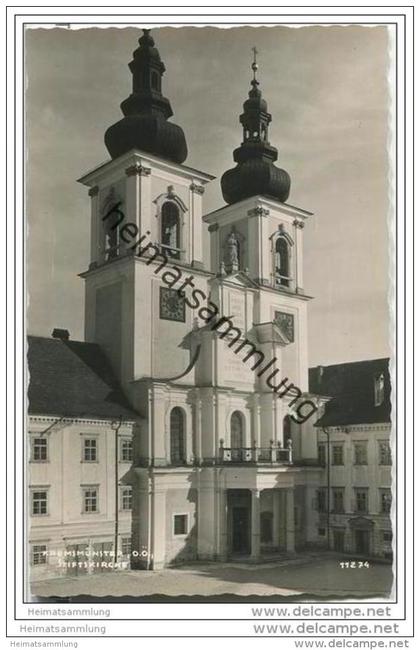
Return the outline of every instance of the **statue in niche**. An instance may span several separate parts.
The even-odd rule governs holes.
[[[233,228],[226,241],[226,266],[230,272],[236,271],[239,269],[240,253],[240,244],[238,236]]]

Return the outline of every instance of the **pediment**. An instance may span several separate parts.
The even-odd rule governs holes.
[[[237,271],[229,275],[218,276],[216,279],[221,283],[227,283],[243,288],[251,288],[256,289],[260,286],[250,278],[247,274],[242,271]]]
[[[372,529],[374,525],[373,521],[367,518],[360,516],[359,517],[355,517],[348,520],[349,522],[350,527],[354,529],[361,529],[368,530]]]

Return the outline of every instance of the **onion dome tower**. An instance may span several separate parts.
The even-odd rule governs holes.
[[[184,162],[187,156],[187,147],[184,133],[181,127],[167,121],[173,114],[169,100],[162,95],[161,88],[162,78],[165,68],[158,51],[154,46],[154,41],[148,29],[143,29],[143,35],[139,40],[139,48],[133,52],[133,60],[128,64],[133,77],[133,87],[132,94],[120,104],[124,116],[120,121],[109,127],[105,134],[105,144],[112,158],[116,158],[133,149],[138,149],[180,164]]]
[[[262,96],[256,76],[258,65],[256,60],[257,50],[253,47],[254,57],[252,65],[253,75],[249,97],[243,104],[243,112],[240,117],[240,121],[243,127],[243,141],[239,148],[234,150],[233,157],[238,166],[225,172],[221,179],[222,196],[229,205],[255,195],[263,195],[285,203],[289,195],[291,179],[289,175],[285,170],[277,168],[273,163],[277,160],[278,154],[277,149],[270,145],[268,138],[268,127],[272,119],[268,111],[267,103]]]

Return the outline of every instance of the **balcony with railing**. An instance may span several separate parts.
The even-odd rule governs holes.
[[[275,465],[293,465],[292,442],[290,438],[287,442],[287,447],[282,447],[278,442],[270,441],[270,447],[259,447],[255,446],[249,447],[224,447],[224,439],[220,439],[219,459],[222,464],[237,464],[250,465],[254,464]]]

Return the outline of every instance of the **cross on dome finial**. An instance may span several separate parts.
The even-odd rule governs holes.
[[[149,28],[143,28],[143,33],[139,40],[139,46],[133,53],[133,59],[129,64],[129,68],[132,75],[132,92],[120,105],[124,117],[118,122],[109,127],[105,135],[105,144],[112,158],[115,159],[133,149],[138,149],[166,159],[179,164],[183,163],[187,156],[187,148],[184,134],[181,128],[168,120],[173,114],[169,100],[162,93],[162,80],[165,68]]]
[[[259,195],[268,196],[282,202],[287,200],[290,188],[290,177],[286,171],[278,168],[274,164],[278,156],[277,149],[269,143],[269,125],[272,119],[266,102],[262,95],[257,78],[258,65],[257,60],[258,51],[255,45],[250,49],[253,54],[251,66],[253,77],[251,81],[251,87],[248,91],[248,96],[243,105],[243,111],[239,119],[243,129],[243,139],[241,145],[234,150],[233,157],[238,166],[225,172],[221,179],[222,194],[227,203],[232,204],[252,196]]]
[[[253,71],[253,79],[251,83],[254,85],[258,84],[258,82],[256,78],[256,73],[258,69],[257,57],[258,51],[255,45],[252,47],[253,57],[253,61],[251,67]]]

